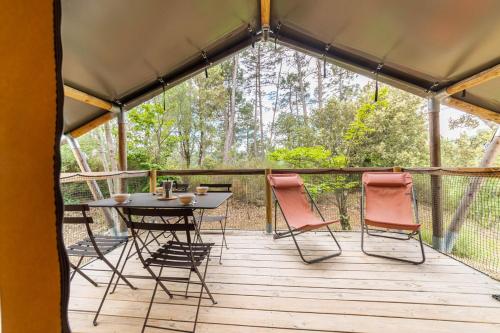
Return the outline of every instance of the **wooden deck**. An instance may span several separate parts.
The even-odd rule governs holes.
[[[492,298],[491,294],[500,292],[500,283],[446,256],[426,248],[427,262],[419,266],[365,256],[360,250],[359,233],[338,233],[338,238],[343,250],[343,254],[326,262],[308,265],[302,263],[290,239],[275,240],[261,232],[232,231],[228,237],[230,249],[225,252],[222,266],[216,259],[210,261],[207,279],[218,304],[204,303],[201,310],[197,332],[261,332],[265,333],[342,332],[454,332],[500,332],[500,303]],[[134,291],[122,285],[106,301],[97,327],[92,326],[92,318],[105,287],[96,288],[77,276],[72,284],[70,307],[70,321],[73,332],[140,332],[154,283],[147,280],[132,280],[139,289]],[[152,310],[150,323],[158,326],[190,329],[195,309],[195,300],[179,298],[171,300],[159,292]],[[419,254],[416,242],[399,242],[387,239],[370,238],[371,248],[377,251],[397,251],[407,257],[415,257]],[[302,244],[314,254],[323,254],[333,245],[326,235],[310,233],[302,237]],[[104,283],[109,276],[107,272],[97,270],[89,274]],[[127,272],[143,271],[137,260],[131,260]],[[101,263],[94,263],[92,268],[101,269]],[[146,332],[169,332],[150,329]],[[171,286],[179,291],[182,286]]]

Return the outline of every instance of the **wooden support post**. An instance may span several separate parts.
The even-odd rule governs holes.
[[[153,170],[155,169],[151,170],[150,169],[149,175],[150,191],[151,193],[155,193],[156,192],[157,182],[157,170]]]
[[[435,175],[431,175],[431,180],[432,224],[433,236],[432,243],[434,248],[440,251],[444,250],[444,246],[442,210],[442,181],[441,176]],[[441,165],[440,125],[440,101],[435,97],[431,97],[428,102],[429,118],[429,137],[430,159],[430,163],[432,167],[440,167]]]
[[[92,172],[89,166],[86,158],[82,152],[78,143],[73,137],[67,135],[66,139],[71,149],[79,167],[82,172]],[[94,200],[100,200],[104,198],[99,186],[95,180],[88,180],[87,184]],[[106,208],[103,208],[104,217],[109,228],[115,231],[117,230],[115,223],[110,210]]]
[[[120,171],[127,171],[127,143],[126,138],[127,134],[126,121],[126,117],[125,112],[121,108],[118,118],[118,145],[119,163],[119,167]],[[121,182],[120,193],[127,193],[127,183],[125,178],[121,178]]]
[[[262,33],[264,41],[267,41],[269,37],[270,25],[270,6],[271,0],[262,0],[260,1],[261,21],[261,25]]]
[[[446,237],[445,251],[449,253],[452,251],[462,226],[465,221],[465,218],[470,206],[473,203],[476,193],[480,190],[484,177],[472,177],[472,178],[461,200],[459,205],[454,214],[450,225],[447,230]],[[500,127],[499,125],[494,136],[486,149],[481,161],[479,167],[488,167],[493,164],[500,151]]]
[[[266,167],[265,172],[265,194],[266,216],[266,232],[270,234],[272,233],[272,223],[273,215],[272,211],[273,209],[272,198],[271,187],[269,182],[267,178],[268,175],[272,173],[272,170]]]

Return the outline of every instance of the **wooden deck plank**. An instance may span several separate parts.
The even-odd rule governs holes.
[[[273,241],[271,237],[260,232],[240,232],[230,231],[228,238],[230,249],[224,252],[224,265],[218,265],[216,260],[210,262],[207,281],[218,302],[216,306],[204,300],[200,315],[200,324],[196,332],[296,332],[415,332],[495,332],[500,330],[500,303],[492,299],[491,293],[500,291],[500,283],[444,255],[427,248],[428,262],[419,266],[403,264],[383,259],[365,256],[359,249],[359,235],[355,233],[339,233],[338,239],[345,250],[342,256],[315,265],[306,265],[301,262],[290,239]],[[153,286],[153,280],[132,280],[141,289],[134,291],[121,284],[105,305],[98,327],[93,327],[90,321],[105,288],[95,288],[77,275],[72,284],[70,314],[73,332],[139,332]],[[188,329],[195,310],[193,300],[181,298],[170,300],[160,293],[153,306],[152,315],[154,326]],[[304,234],[303,244],[314,256],[331,250],[331,242],[321,233]],[[413,240],[402,245],[396,242],[382,242],[375,238],[373,248],[378,251],[395,251],[412,258],[418,248]],[[97,262],[90,265],[89,275],[103,283],[109,279],[109,273],[102,270],[102,264]],[[145,274],[137,260],[131,260],[126,272]],[[182,290],[182,285],[168,284],[174,290]],[[217,239],[217,235],[204,235],[208,239]],[[109,258],[115,259],[118,254],[112,253]],[[162,332],[152,329],[146,332]],[[189,291],[195,292],[194,285]]]

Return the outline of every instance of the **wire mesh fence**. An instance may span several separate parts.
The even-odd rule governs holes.
[[[91,173],[62,174],[60,178],[61,188],[64,204],[82,204],[104,198],[108,198],[120,188],[120,182],[125,179],[127,191],[131,193],[144,192],[149,192],[149,183],[148,172],[141,171],[137,172]],[[97,234],[113,234],[119,229],[122,222],[114,210],[96,208],[92,208],[90,212],[94,222],[91,227],[93,232]],[[72,244],[88,236],[85,227],[81,225],[68,224],[70,225],[64,225],[64,238],[65,244]]]
[[[423,239],[428,245],[433,245],[433,236],[438,236],[442,244],[437,249],[495,278],[500,279],[500,172],[482,173],[436,173],[414,170],[408,170],[412,173],[419,206],[419,214]],[[158,172],[157,185],[167,179],[189,184],[189,191],[193,191],[200,183],[223,183],[232,184],[233,197],[229,202],[229,213],[228,228],[243,230],[265,230],[266,220],[265,181],[264,170],[250,174],[198,174],[177,174],[173,171]],[[360,231],[361,171],[309,171],[301,175],[326,220],[340,220],[332,227],[338,231],[344,230]],[[83,203],[95,200],[88,181],[95,181],[102,193],[102,197],[109,197],[117,183],[124,175],[102,175],[86,175],[63,179],[61,185],[65,203]],[[149,192],[149,179],[146,171],[126,175],[127,187],[129,193]],[[110,227],[101,209],[93,209],[92,214],[96,222],[95,230],[107,233]],[[281,230],[287,227],[278,209],[277,220],[277,228]],[[66,237],[70,239],[77,239],[80,235],[75,231],[67,230]],[[225,205],[207,214],[219,215],[225,213]],[[440,191],[435,190],[431,183],[440,185]],[[439,219],[442,223],[435,225]]]

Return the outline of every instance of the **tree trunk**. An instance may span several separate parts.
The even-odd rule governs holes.
[[[270,129],[269,146],[272,147],[272,141],[273,139],[275,122],[279,99],[280,85],[281,80],[282,60],[283,60],[280,56],[280,63],[277,78],[276,89],[276,93],[273,111],[272,120]]]
[[[320,111],[323,107],[323,81],[322,68],[322,64],[320,59],[316,59],[317,75],[317,94],[318,104],[318,108]]]
[[[204,154],[204,133],[205,135],[203,128],[200,131],[200,135],[198,157],[198,166],[201,167],[202,165]]]
[[[232,81],[229,112],[227,119],[227,128],[225,140],[224,144],[223,157],[223,163],[227,164],[229,160],[229,153],[231,150],[233,144],[234,132],[235,119],[236,109],[236,98],[237,80],[238,64],[239,56],[235,55],[233,58],[233,62]]]
[[[475,198],[475,194],[480,190],[483,179],[482,177],[473,177],[469,184],[465,193],[461,200],[459,205],[455,212],[450,225],[446,234],[445,249],[447,253],[451,252],[459,235],[460,230],[465,220],[469,208]],[[489,144],[479,165],[479,167],[490,167],[495,161],[500,149],[500,126],[498,126],[493,138]]]
[[[88,164],[86,157],[81,150],[77,140],[70,136],[67,136],[67,141],[72,151],[76,161],[79,167],[82,172],[91,172],[90,166]],[[88,180],[87,184],[90,190],[94,200],[100,200],[104,198],[98,184],[96,180]],[[119,231],[119,225],[115,225],[111,212],[109,208],[102,208],[106,222],[108,228],[112,229],[115,234],[118,229]]]
[[[261,51],[260,47],[261,45],[259,44],[257,50],[258,48],[258,58],[257,56],[259,69],[258,72],[258,88],[259,110],[259,117],[260,137],[260,153],[263,157],[264,155],[264,134],[263,117],[262,100],[261,79]]]
[[[297,67],[298,75],[299,89],[299,93],[300,101],[302,105],[302,110],[304,121],[304,123],[307,127],[308,123],[308,114],[305,95],[304,74],[302,69],[302,65],[299,54],[298,52],[295,52],[295,59]]]
[[[97,129],[95,132],[96,134],[96,138],[99,144],[99,153],[101,161],[103,166],[103,170],[106,172],[110,172],[109,161],[109,156],[107,156],[109,151],[104,147],[106,147],[106,143],[101,129]],[[107,181],[108,189],[110,195],[114,193],[115,193],[114,188],[113,182],[112,178],[107,178],[106,181]]]
[[[116,155],[116,150],[115,145],[111,131],[111,128],[109,122],[104,123],[104,130],[106,142],[106,146],[108,150],[108,154],[110,163],[111,171],[118,171],[118,167]],[[119,190],[119,179],[115,178],[113,180],[114,191],[116,194]]]
[[[255,95],[254,108],[253,131],[253,148],[254,156],[258,155],[257,145],[257,141],[258,113],[258,105],[259,97],[258,99],[259,91],[259,84],[258,86],[260,72],[259,74],[260,68],[260,48],[258,47],[256,53],[255,79]]]

